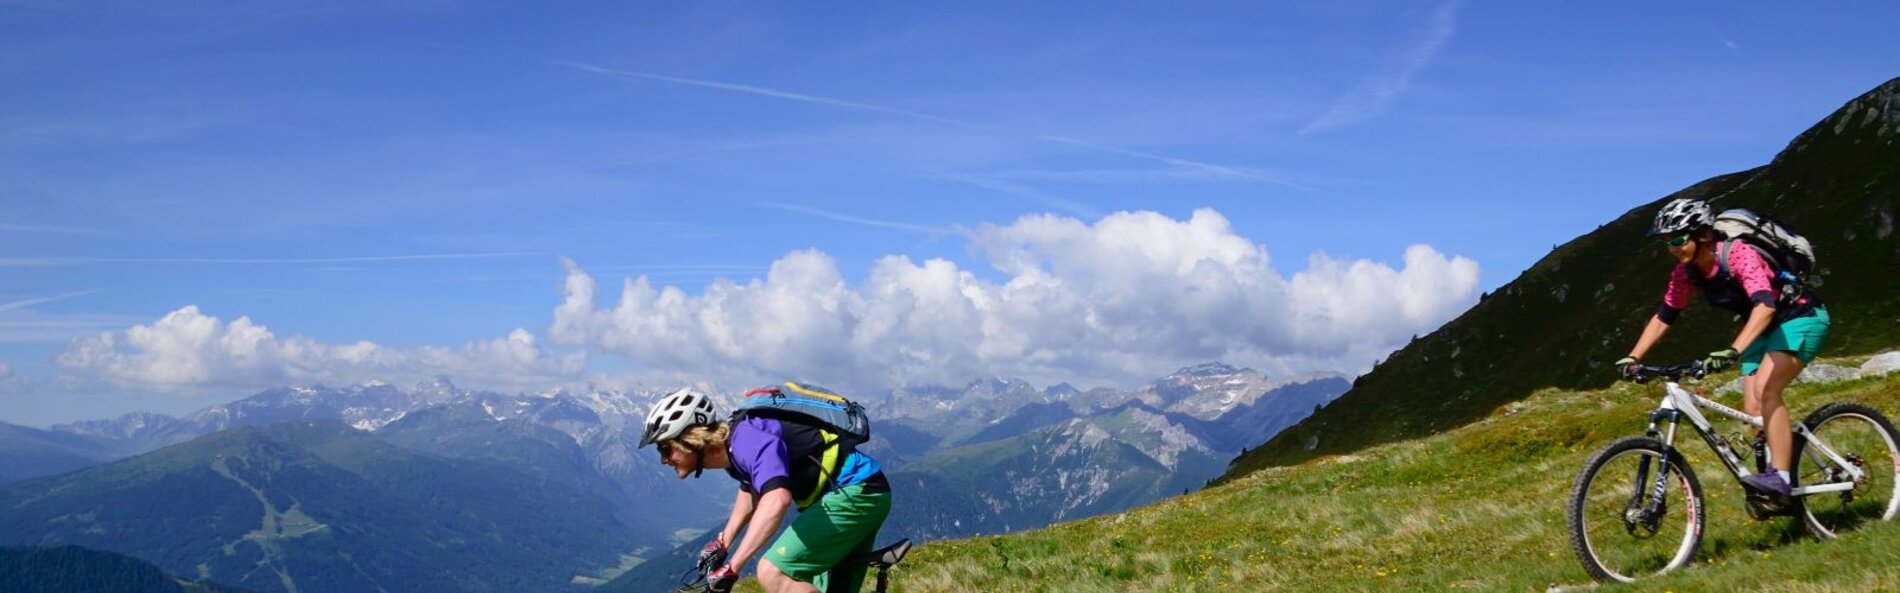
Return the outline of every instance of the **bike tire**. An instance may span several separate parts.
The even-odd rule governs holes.
[[[1900,438],[1890,420],[1879,411],[1858,403],[1838,402],[1825,405],[1811,413],[1803,423],[1841,456],[1855,456],[1862,460],[1861,467],[1868,477],[1852,490],[1840,493],[1826,492],[1809,495],[1798,501],[1799,513],[1808,531],[1820,539],[1833,539],[1840,533],[1871,523],[1892,520],[1900,511]],[[1809,447],[1807,439],[1797,439],[1793,449],[1792,481],[1795,486],[1824,484],[1838,481],[1845,476],[1828,457]]]
[[[1590,577],[1600,582],[1634,582],[1637,578],[1671,571],[1691,563],[1704,531],[1706,500],[1702,486],[1684,457],[1650,437],[1628,437],[1617,440],[1594,453],[1586,462],[1573,484],[1566,510],[1572,549]],[[1631,524],[1627,511],[1635,498],[1646,505],[1653,496],[1654,471],[1662,463],[1669,463],[1671,488],[1665,490],[1664,504],[1669,502],[1670,490],[1680,492],[1685,504],[1667,504],[1653,531]],[[1638,488],[1637,476],[1646,458],[1650,469]]]

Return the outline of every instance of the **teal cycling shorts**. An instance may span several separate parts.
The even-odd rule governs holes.
[[[1788,352],[1794,354],[1804,364],[1812,362],[1825,342],[1831,322],[1828,310],[1825,306],[1816,308],[1812,314],[1787,321],[1771,328],[1748,346],[1741,355],[1742,375],[1752,375],[1768,352]]]

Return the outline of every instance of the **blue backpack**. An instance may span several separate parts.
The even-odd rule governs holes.
[[[862,406],[822,387],[786,381],[780,386],[755,389],[744,394],[732,415],[733,424],[753,416],[795,422],[818,428],[824,439],[821,449],[810,456],[820,469],[820,484],[803,500],[796,501],[799,509],[807,508],[826,491],[839,470],[840,464],[857,446],[869,441],[871,435],[869,419]]]

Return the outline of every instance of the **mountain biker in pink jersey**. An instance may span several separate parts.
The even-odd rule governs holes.
[[[1774,472],[1763,472],[1744,479],[1746,486],[1784,500],[1790,495],[1793,448],[1790,413],[1782,396],[1784,389],[1817,354],[1826,339],[1831,319],[1826,308],[1812,291],[1802,286],[1784,293],[1776,283],[1776,272],[1755,248],[1742,241],[1729,239],[1713,228],[1714,215],[1705,201],[1678,198],[1662,206],[1648,234],[1662,238],[1668,251],[1676,260],[1660,309],[1650,320],[1629,355],[1614,364],[1626,378],[1652,346],[1660,340],[1690,301],[1691,293],[1699,289],[1712,306],[1732,312],[1746,320],[1729,348],[1710,353],[1703,363],[1710,372],[1722,370],[1739,358],[1743,368],[1744,412],[1763,417]],[[1724,241],[1729,241],[1726,263],[1717,260]]]

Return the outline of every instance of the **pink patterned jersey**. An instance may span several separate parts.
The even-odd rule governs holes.
[[[1758,301],[1766,297],[1771,304],[1776,291],[1772,284],[1774,273],[1772,268],[1754,247],[1738,241],[1729,249],[1728,260],[1730,275],[1740,283],[1744,293]],[[1686,308],[1695,287],[1689,276],[1690,265],[1679,265],[1674,268],[1663,298],[1664,306],[1678,310]],[[1705,281],[1716,278],[1720,272],[1720,266],[1714,266],[1704,274]]]

